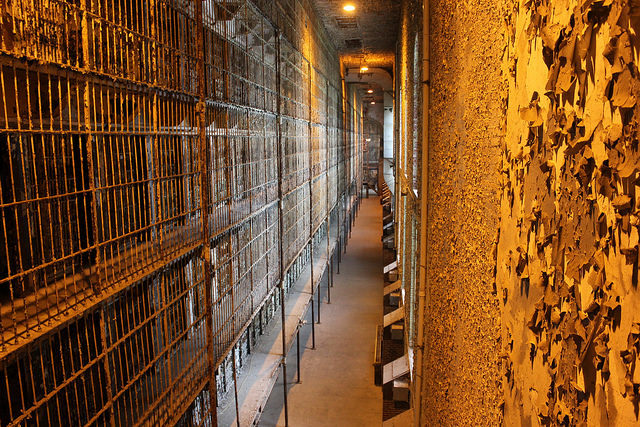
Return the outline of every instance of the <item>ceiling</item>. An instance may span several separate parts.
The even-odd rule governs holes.
[[[395,50],[396,40],[400,22],[401,0],[311,0],[316,10],[334,42],[340,54],[362,55],[377,54],[383,53],[392,55]],[[357,8],[352,12],[343,11],[343,6],[349,3]]]
[[[365,73],[361,72],[359,68],[348,68],[344,79],[348,83],[358,85],[362,92],[364,104],[367,104],[374,100],[377,103],[383,104],[385,100],[384,94],[386,93],[393,96],[393,81],[392,74],[388,71],[381,68],[371,68]]]
[[[384,53],[386,52],[380,52],[378,53],[368,53],[363,55],[362,53],[348,53],[340,55],[341,61],[346,69],[359,68],[365,64],[369,69],[376,68],[382,68],[392,73],[395,59],[395,54],[392,52]]]

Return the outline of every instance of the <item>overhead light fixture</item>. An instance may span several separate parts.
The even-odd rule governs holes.
[[[377,103],[375,101],[371,101],[371,104],[374,105]]]
[[[369,70],[364,53],[360,59],[360,73],[363,73]]]
[[[373,89],[370,89],[366,92],[370,94],[374,92]]]
[[[355,6],[352,4],[347,4],[342,8],[346,11],[349,12],[353,12],[355,10]]]
[[[366,138],[366,142],[370,142],[372,140],[370,138]]]

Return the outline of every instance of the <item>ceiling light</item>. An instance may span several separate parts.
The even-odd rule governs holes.
[[[355,6],[352,4],[347,4],[342,8],[346,11],[349,12],[353,12],[355,10]]]
[[[375,101],[371,101],[371,104],[374,105],[377,103]]]
[[[367,66],[362,66],[360,69],[361,72],[365,72],[369,70]]]
[[[370,89],[366,92],[370,94],[374,92],[373,89]]]
[[[368,138],[367,137],[366,142],[370,142],[371,140],[372,139]]]

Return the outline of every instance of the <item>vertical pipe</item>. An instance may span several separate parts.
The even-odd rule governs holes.
[[[418,295],[418,303],[416,341],[416,356],[413,363],[416,368],[413,394],[414,418],[414,425],[420,425],[423,410],[421,397],[422,391],[424,347],[424,325],[426,313],[428,286],[427,264],[428,258],[428,217],[429,183],[428,175],[429,171],[429,117],[430,95],[430,15],[429,0],[423,0],[423,37],[422,42],[423,46],[422,79],[422,117],[421,153],[420,212],[420,249]]]
[[[212,268],[211,261],[209,214],[210,195],[211,191],[210,187],[211,183],[208,173],[208,166],[210,162],[209,146],[206,135],[206,91],[204,45],[204,20],[202,0],[195,0],[196,44],[198,58],[197,65],[198,91],[198,102],[196,108],[198,124],[199,148],[199,168],[201,189],[200,194],[200,204],[202,225],[202,251],[201,255],[203,260],[205,293],[205,322],[207,346],[207,357],[209,376],[210,411],[213,425],[217,425],[217,391],[215,373],[215,357],[213,343],[213,330],[212,303],[213,293],[211,272]]]
[[[281,321],[282,347],[282,357],[281,361],[283,382],[283,389],[285,421],[285,426],[288,427],[288,411],[287,388],[286,351],[286,319],[284,299],[285,298],[284,287],[284,275],[283,236],[284,225],[283,218],[283,160],[281,120],[281,105],[282,101],[280,98],[282,93],[281,80],[281,35],[279,29],[275,29],[276,49],[276,83],[278,90],[277,117],[276,123],[277,127],[278,174],[278,190],[279,228],[280,232],[279,243],[280,272],[279,291],[280,295]]]

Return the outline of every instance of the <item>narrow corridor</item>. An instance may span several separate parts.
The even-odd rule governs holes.
[[[302,338],[304,350],[301,360],[301,384],[296,384],[296,351],[291,352],[287,361],[290,386],[288,395],[289,423],[292,426],[376,426],[382,423],[382,390],[375,386],[372,366],[376,327],[382,317],[382,300],[383,286],[381,232],[382,227],[381,206],[377,197],[362,199],[362,205],[340,266],[340,274],[334,276],[334,286],[331,290],[331,303],[327,304],[326,288],[323,292],[320,323],[316,327],[316,350],[311,349],[310,327],[305,328]],[[280,378],[266,406],[260,422],[261,426],[285,426],[282,401],[282,384]]]

